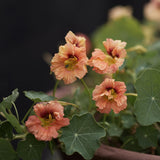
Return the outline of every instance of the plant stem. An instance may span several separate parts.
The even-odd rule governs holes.
[[[59,82],[59,80],[56,80],[56,83],[53,90],[53,97],[55,97],[56,90],[58,86]]]
[[[154,125],[156,129],[160,132],[160,128],[158,124],[159,123],[155,123]]]
[[[104,114],[103,119],[103,123],[105,126],[106,117],[107,119],[107,114]]]
[[[52,156],[54,154],[52,141],[49,141],[49,145]]]
[[[88,111],[92,110],[91,109],[92,100],[91,95],[89,91],[89,89],[87,85],[83,79],[80,79],[88,94],[89,98],[89,104]]]
[[[56,101],[58,102],[62,105],[64,106],[69,105],[76,107],[78,109],[80,109],[78,105],[72,103],[61,101]]]
[[[125,145],[129,143],[129,142],[133,140],[132,136],[131,138],[129,138],[126,142],[125,141],[121,147],[122,148],[124,148]]]
[[[19,116],[18,111],[14,102],[12,102],[12,104],[15,110],[17,119],[19,122]]]
[[[0,124],[1,125],[6,122],[8,122],[8,120],[3,120],[5,121],[1,121]]]
[[[24,124],[24,120],[25,121],[27,117],[30,113],[33,107],[34,103],[32,105],[27,112],[21,122],[23,123],[21,124]]]
[[[6,117],[3,112],[0,112],[0,115],[4,118],[6,119]]]
[[[138,94],[134,93],[125,93],[126,96],[136,96],[137,98]]]
[[[15,135],[13,136],[13,140],[18,139],[24,139],[28,133],[28,132],[24,134]]]
[[[144,46],[140,45],[135,45],[137,46],[134,46],[125,50],[128,52],[130,52],[134,51],[138,53],[138,54],[142,54],[147,52],[147,50]]]

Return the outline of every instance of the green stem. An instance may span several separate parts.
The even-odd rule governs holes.
[[[3,112],[0,112],[0,115],[4,118],[6,119],[6,117]]]
[[[13,136],[13,140],[18,139],[25,139],[25,138],[28,133],[28,132],[24,134],[15,135]]]
[[[53,90],[53,97],[55,97],[56,90],[58,86],[59,82],[59,80],[56,80],[56,83]]]
[[[133,140],[132,136],[131,138],[130,138],[124,143],[123,144],[121,147],[122,148],[124,148],[125,145],[129,143],[129,142]]]
[[[115,123],[115,115],[113,111],[111,113],[111,119],[112,123]]]
[[[92,98],[90,93],[89,90],[88,86],[87,85],[83,79],[80,79],[86,90],[88,94],[89,98],[89,106],[88,111],[91,111]]]
[[[23,123],[21,124],[24,124],[24,120],[25,121],[27,117],[30,113],[31,112],[34,105],[34,102],[27,112],[21,122]]]
[[[125,93],[126,96],[136,96],[137,98],[138,94],[134,93]]]
[[[15,110],[17,119],[19,122],[19,116],[18,111],[14,102],[12,102],[12,104]]]
[[[105,126],[106,117],[107,119],[107,114],[104,114],[103,119],[103,123]]]
[[[52,141],[49,141],[49,145],[52,156],[54,154]]]
[[[80,110],[79,106],[75,104],[67,102],[61,101],[56,101],[59,103],[64,106],[69,105],[73,106]]]
[[[158,124],[159,123],[155,123],[154,125],[156,129],[160,132],[160,128]]]
[[[133,52],[134,51],[140,54],[146,53],[147,51],[147,50],[144,46],[140,45],[135,45],[137,46],[134,46],[125,50],[128,52]]]
[[[5,121],[1,121],[0,124],[1,125],[4,123],[8,122],[8,120],[3,120]]]

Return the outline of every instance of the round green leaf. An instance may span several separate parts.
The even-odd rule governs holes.
[[[36,103],[38,102],[49,101],[54,100],[54,97],[50,96],[49,96],[46,94],[42,92],[30,91],[24,91],[25,96]]]
[[[133,115],[127,114],[123,114],[121,117],[121,121],[123,125],[124,128],[128,128],[132,127],[135,123],[135,119],[134,119]]]
[[[138,139],[139,146],[140,146],[144,149],[150,147],[155,147],[157,146],[158,138],[158,131],[152,126],[142,126],[136,129],[136,136],[135,134],[137,141]]]
[[[148,48],[149,51],[153,51],[160,52],[160,41],[157,41],[150,46]]]
[[[126,137],[128,138],[124,141],[123,146],[124,149],[134,151],[140,151],[138,152],[142,151],[142,148],[140,147],[136,138],[132,136],[128,136],[130,137]]]
[[[121,18],[114,21],[110,21],[110,22],[103,25],[94,32],[92,36],[93,44],[96,48],[104,49],[102,42],[106,40],[106,36],[108,38],[113,38],[115,41],[117,39],[128,42],[127,43],[127,47],[131,47],[137,44],[141,44],[144,38],[144,37],[141,26],[136,19],[132,18],[131,18],[123,17],[125,18]]]
[[[160,82],[160,70],[154,69],[147,69],[140,75],[138,80],[136,81],[135,85],[136,91],[137,89],[138,96],[135,103],[135,109],[134,111],[138,121],[141,125],[150,125],[156,122],[160,122]]]
[[[62,135],[59,140],[65,144],[65,148],[66,154],[70,155],[76,152],[80,153],[86,160],[88,160],[92,158],[96,150],[100,145],[99,141],[101,137],[104,137],[106,133],[105,132],[104,128],[100,127],[96,122],[92,115],[88,113],[80,116],[75,115],[71,121],[70,120],[70,125],[62,128]]]
[[[109,136],[113,136],[120,137],[123,131],[124,130],[115,124],[111,123],[107,129],[107,131],[109,135]]]
[[[45,146],[45,143],[41,141],[37,141],[34,137],[33,135],[29,134],[26,139],[25,141],[21,141],[18,143],[17,152],[18,152],[18,156],[24,160],[41,160],[42,152]]]
[[[11,145],[8,141],[4,139],[0,139],[0,160],[16,160],[17,156],[16,152],[14,151]]]

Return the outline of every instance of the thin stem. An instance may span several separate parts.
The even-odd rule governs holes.
[[[61,101],[56,101],[58,102],[62,105],[64,106],[69,105],[76,107],[78,109],[80,109],[78,105],[72,103]]]
[[[155,123],[154,125],[156,129],[160,132],[160,128],[158,124],[159,123]]]
[[[49,145],[52,156],[54,154],[52,141],[49,141]]]
[[[21,122],[24,124],[24,120],[25,121],[27,117],[30,113],[33,107],[34,103],[33,104],[29,109],[25,115]]]
[[[0,125],[2,125],[4,123],[8,122],[8,120],[3,120],[5,121],[0,121]]]
[[[125,93],[126,96],[136,96],[137,98],[138,94],[134,93]]]
[[[129,143],[129,142],[133,140],[132,136],[131,138],[129,138],[126,142],[125,141],[121,147],[122,148],[124,148],[125,145]]]
[[[87,85],[83,79],[80,79],[86,90],[88,94],[89,98],[89,106],[88,111],[92,110],[91,109],[92,100],[91,95],[89,91],[89,89]]]
[[[104,114],[103,119],[103,124],[105,125],[106,120],[107,116],[107,114]]]
[[[4,118],[6,119],[6,117],[3,112],[0,112],[0,115]]]
[[[112,123],[115,123],[115,115],[113,111],[111,113],[111,119]]]
[[[9,109],[7,109],[8,113],[11,114],[12,114],[11,110]]]
[[[137,46],[134,46],[125,50],[128,52],[130,52],[134,51],[140,54],[146,53],[147,51],[147,50],[144,46],[140,45],[135,45]]]
[[[18,111],[14,102],[12,102],[12,104],[15,110],[16,114],[16,116],[19,122],[19,116]]]
[[[59,80],[56,80],[56,83],[53,90],[53,97],[55,97],[56,90],[58,86],[59,82]]]
[[[13,140],[18,139],[25,139],[25,138],[28,133],[28,132],[24,134],[15,135],[13,136]]]

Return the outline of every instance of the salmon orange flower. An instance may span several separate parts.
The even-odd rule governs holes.
[[[147,20],[155,22],[160,22],[160,0],[151,0],[149,3],[145,4],[144,9],[144,16]]]
[[[67,43],[70,43],[75,46],[79,48],[83,47],[86,48],[86,38],[85,40],[84,36],[77,36],[71,31],[69,31],[66,36],[65,39]]]
[[[119,113],[120,111],[125,109],[127,106],[127,98],[124,94],[126,91],[126,87],[124,83],[125,82],[116,81],[113,79],[106,78],[101,84],[96,86],[93,92],[93,100],[97,101],[96,102],[96,106],[99,108],[97,110],[102,113],[108,113],[112,110],[111,109],[116,113]]]
[[[60,46],[59,49],[59,53],[55,54],[55,55],[51,61],[51,68],[50,66],[51,71],[55,73],[56,79],[60,80],[63,79],[65,84],[69,84],[74,82],[76,79],[77,78],[82,79],[85,75],[87,72],[87,68],[86,66],[88,59],[86,55],[86,51],[85,48],[82,47],[82,48],[75,47],[75,46],[69,43],[68,43],[63,46]]]
[[[107,52],[107,54],[106,54],[99,49],[95,49],[93,53],[92,52],[92,56],[88,62],[88,63],[93,69],[94,70],[98,73],[103,74],[107,73],[111,74],[116,72],[123,63],[126,55],[126,50],[123,48],[126,46],[126,42],[122,42],[119,40],[106,39],[107,40],[103,42],[103,44]]]
[[[124,17],[132,17],[132,8],[129,6],[116,6],[112,8],[109,10],[109,15],[108,15],[110,20],[114,20]]]
[[[29,132],[33,134],[37,140],[44,141],[49,141],[53,139],[51,138],[57,138],[58,136],[58,132],[57,132],[61,127],[69,125],[69,120],[68,118],[64,118],[64,112],[63,114],[64,109],[63,106],[56,101],[52,101],[48,102],[45,102],[36,104],[34,107],[34,111],[36,115],[29,116],[29,117],[25,124]]]

